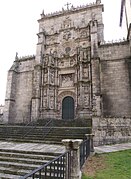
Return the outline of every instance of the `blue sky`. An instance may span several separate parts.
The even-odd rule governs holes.
[[[0,0],[0,21],[1,25],[0,32],[0,47],[1,51],[0,58],[1,56],[0,63],[0,104],[4,104],[5,94],[6,88],[7,72],[14,61],[16,52],[18,52],[18,56],[23,56],[35,54],[36,50],[37,37],[38,29],[38,24],[37,20],[38,20],[43,9],[44,9],[45,13],[48,13],[56,11],[61,10],[67,2],[67,0],[47,0],[49,1],[41,0]],[[125,23],[123,24],[123,28],[119,28],[119,24],[120,6],[121,0],[101,0],[104,5],[104,11],[103,15],[104,25],[104,32],[105,40],[119,39],[125,37],[126,37]],[[94,0],[80,0],[82,1],[74,0],[69,0],[69,2],[75,6],[85,4],[96,1]]]

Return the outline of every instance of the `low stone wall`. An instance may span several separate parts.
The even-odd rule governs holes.
[[[114,144],[118,143],[131,142],[131,118],[100,118],[94,117],[92,120],[93,127],[93,131],[92,131],[94,135],[94,146],[96,146],[108,144]]]

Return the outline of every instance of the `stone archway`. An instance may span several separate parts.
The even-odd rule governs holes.
[[[67,96],[63,99],[62,104],[62,119],[65,120],[69,120],[74,119],[74,111],[75,105],[74,100],[71,96]]]

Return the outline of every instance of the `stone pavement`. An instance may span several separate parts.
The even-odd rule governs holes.
[[[45,152],[52,153],[63,153],[65,151],[65,147],[61,145],[56,145],[39,143],[24,143],[8,142],[0,141],[0,149],[6,149],[10,150],[25,151],[40,152],[47,153]]]
[[[131,149],[131,143],[124,143],[122,144],[108,145],[100,146],[93,148],[95,149],[95,153],[106,153],[120,151],[124,150]]]
[[[65,147],[61,145],[46,144],[40,143],[24,143],[8,142],[0,141],[0,149],[16,150],[23,151],[41,152],[46,153],[46,152],[51,153],[61,153],[65,152]],[[122,144],[108,145],[103,146],[99,146],[94,148],[95,149],[95,153],[105,153],[119,151],[124,150],[131,149],[131,143],[126,143]]]

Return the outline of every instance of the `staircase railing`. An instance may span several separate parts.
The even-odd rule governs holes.
[[[43,127],[43,139],[47,136],[53,127],[53,121],[51,118]],[[29,122],[25,127],[24,125],[24,129],[28,130],[26,128],[31,125],[31,128],[21,137],[24,138],[25,137],[33,131],[31,130],[33,130],[37,127],[37,123],[35,122]]]
[[[36,122],[32,121],[28,123],[26,124],[28,125],[24,126],[24,130],[28,130],[26,128],[29,126],[31,126],[30,131],[29,129],[22,137],[23,138],[27,136],[34,128],[36,128],[37,125]],[[32,124],[33,125],[31,125],[31,124]]]
[[[91,143],[90,139],[87,139],[83,141],[80,146],[80,167],[81,169],[83,165],[87,159],[89,157],[91,148],[90,147],[90,141]]]
[[[43,139],[45,139],[45,138],[50,132],[54,126],[53,123],[53,119],[52,119],[48,121],[43,128]]]
[[[72,178],[70,176],[70,167],[71,169],[70,162],[70,158],[71,160],[70,154],[71,156],[70,151],[67,151],[51,161],[47,163],[36,169],[30,173],[25,175],[26,176],[21,176],[20,179],[22,179],[33,178],[31,179],[37,178],[41,179],[42,178],[46,179],[48,178],[59,179],[63,179],[68,178],[68,179]]]

